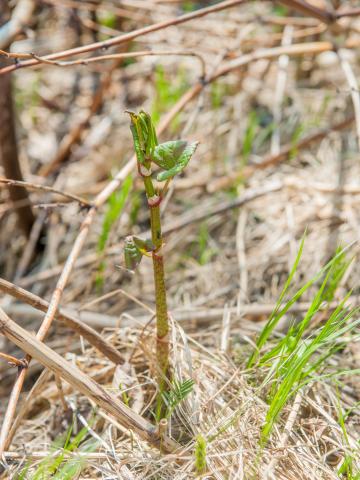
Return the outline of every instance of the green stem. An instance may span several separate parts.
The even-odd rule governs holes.
[[[164,402],[163,396],[166,391],[168,391],[168,381],[170,376],[169,365],[169,328],[167,308],[165,283],[163,257],[153,254],[153,263],[156,299],[157,327],[156,353],[158,369],[158,386],[159,390],[157,399],[156,418],[159,420],[164,417],[166,410],[166,406]]]
[[[156,205],[151,203],[156,194],[151,177],[143,177],[150,213],[151,232],[152,240],[155,249],[152,255],[155,290],[156,312],[157,339],[156,344],[156,353],[158,373],[158,392],[156,412],[156,417],[158,421],[166,414],[166,405],[164,404],[163,395],[168,389],[168,380],[170,376],[169,367],[169,328],[167,302],[165,281],[164,262],[162,252],[163,240],[161,228],[160,205],[160,197]]]

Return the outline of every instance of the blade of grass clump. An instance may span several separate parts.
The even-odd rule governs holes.
[[[345,299],[333,313],[329,317],[325,324],[314,334],[309,338],[299,343],[296,348],[286,360],[283,365],[279,366],[282,371],[282,378],[278,385],[277,390],[271,399],[264,426],[261,433],[261,446],[265,445],[271,433],[274,424],[280,413],[291,396],[298,391],[303,380],[311,375],[314,371],[320,367],[329,356],[330,352],[336,347],[336,342],[346,333],[352,330],[360,324],[360,318],[347,325],[347,321],[359,310],[353,309],[349,311],[344,307]],[[317,358],[313,364],[309,363],[314,354],[320,351],[326,347],[325,352]]]
[[[344,306],[350,295],[350,292],[331,314],[328,321],[332,320],[333,324],[337,325],[336,321],[348,311]],[[318,357],[316,363],[311,366],[311,370],[305,371],[305,376],[309,375],[311,372],[316,370],[320,365],[322,363],[337,350],[341,347],[333,345],[331,349],[327,351]],[[287,369],[290,368],[291,355],[299,345],[299,341],[302,340],[303,331],[298,340],[294,343],[294,347],[289,352],[286,358],[283,359],[281,367],[278,373],[286,375]],[[327,330],[324,330],[329,338],[331,330],[331,325],[329,325]],[[351,317],[353,313],[352,310],[350,315]],[[318,339],[321,340],[322,337]]]
[[[329,297],[328,292],[329,285],[333,294],[334,294],[345,271],[343,271],[343,264],[344,252],[338,252],[339,256],[335,255],[334,262],[326,274],[324,279],[321,285],[313,299],[302,321],[296,326],[291,327],[283,339],[272,349],[267,353],[261,357],[259,361],[260,365],[266,363],[275,358],[280,356],[283,361],[284,355],[289,356],[292,351],[294,351],[300,340],[303,334],[308,327],[315,315],[319,312],[320,308],[324,301],[332,300],[333,297]],[[342,274],[339,276],[339,266],[340,262]],[[276,365],[278,362],[276,361],[272,368],[278,369]],[[347,261],[346,266],[350,265]]]
[[[286,302],[284,306],[281,308],[285,296],[289,289],[292,280],[295,274],[300,260],[304,245],[305,235],[304,235],[301,241],[298,253],[291,271],[274,309],[256,341],[256,347],[249,359],[247,364],[247,368],[251,368],[257,360],[260,354],[260,350],[265,344],[271,335],[279,321],[309,288],[337,262],[339,258],[350,246],[343,249],[338,253],[311,279],[296,292],[290,300]]]
[[[72,480],[79,477],[80,473],[86,466],[87,460],[86,453],[90,453],[94,452],[99,445],[97,441],[92,440],[80,446],[79,450],[83,455],[74,458],[68,459],[55,475],[51,477],[54,480]]]
[[[85,458],[81,459],[82,463],[81,469],[80,469],[79,459],[70,459],[65,462],[65,456],[67,452],[72,452],[77,449],[88,433],[88,429],[86,427],[82,428],[78,434],[71,440],[73,425],[67,431],[64,441],[64,436],[61,436],[52,443],[50,450],[49,455],[41,461],[39,465],[32,475],[30,480],[49,480],[47,479],[70,480],[79,474],[85,463]],[[27,465],[18,475],[17,479],[28,479],[27,473],[31,467],[31,465]],[[57,456],[54,459],[54,452],[58,452]]]
[[[320,382],[324,380],[335,379],[339,377],[346,376],[356,376],[360,375],[360,368],[356,369],[347,369],[337,370],[337,371],[314,376],[313,376],[309,379],[305,380],[299,384],[299,389],[302,388],[311,382]],[[358,408],[356,407],[360,406],[360,401],[358,402],[357,402],[353,408]]]
[[[287,280],[276,304],[274,310],[270,316],[268,321],[261,332],[259,337],[256,342],[256,348],[250,357],[248,361],[247,368],[251,368],[254,364],[257,359],[260,350],[267,340],[271,334],[281,317],[278,315],[281,305],[286,294],[291,284],[291,282],[295,274],[300,260],[302,255],[304,245],[305,237],[305,233],[302,238],[298,252],[294,263]]]
[[[40,462],[39,466],[34,473],[32,477],[33,480],[40,480],[48,478],[47,476],[54,473],[58,467],[62,462],[64,458],[64,452],[59,452],[58,456],[54,459],[52,451],[56,451],[60,448],[64,449],[64,450],[68,447],[71,437],[73,426],[72,424],[67,432],[64,440],[64,436],[60,436],[59,438],[55,439],[51,446],[49,456],[45,458]],[[61,447],[62,443],[64,445]]]
[[[339,258],[334,264],[332,268],[331,277],[328,282],[326,290],[324,295],[324,299],[328,302],[332,301],[338,288],[340,283],[343,278],[345,273],[350,265],[354,259],[347,260],[346,255],[344,249],[339,246],[336,251],[335,256]]]

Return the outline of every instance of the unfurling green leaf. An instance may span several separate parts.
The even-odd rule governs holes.
[[[185,147],[179,157],[175,161],[173,166],[163,172],[162,172],[157,175],[157,179],[159,182],[167,180],[173,178],[177,174],[183,171],[189,162],[196,149],[198,145],[198,142],[194,142],[196,143],[189,144]]]
[[[143,254],[133,241],[132,237],[128,237],[125,241],[124,254],[126,268],[130,270],[134,270],[138,266],[141,261]]]
[[[135,244],[140,251],[141,252],[144,254],[145,253],[151,252],[156,248],[150,239],[144,240],[136,236],[132,236],[132,239]]]
[[[124,255],[126,268],[130,270],[134,270],[140,263],[142,259],[143,255],[154,250],[154,246],[151,240],[143,240],[138,237],[134,236],[132,237],[127,237],[125,240]]]
[[[158,145],[155,149],[153,155],[153,161],[161,168],[165,170],[169,170],[175,166],[178,160],[181,156],[188,144],[185,140],[176,140],[174,141],[169,141]]]
[[[134,146],[136,152],[137,158],[140,163],[144,163],[145,160],[149,160],[153,153],[155,148],[158,144],[155,128],[152,122],[151,118],[149,114],[141,110],[138,114],[128,111],[131,119],[131,131],[133,136]]]

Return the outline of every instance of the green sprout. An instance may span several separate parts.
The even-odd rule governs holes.
[[[198,475],[203,475],[206,470],[206,455],[207,443],[205,438],[200,434],[199,434],[196,439],[195,452],[195,468]]]
[[[169,183],[174,176],[185,169],[196,149],[198,143],[189,143],[183,140],[176,140],[159,144],[151,115],[141,110],[138,114],[129,111],[131,123],[130,127],[133,138],[134,149],[136,154],[138,171],[143,181],[150,214],[151,232],[151,240],[143,240],[136,237],[126,238],[124,253],[126,266],[131,269],[136,268],[144,255],[152,257],[153,265],[155,289],[156,317],[157,340],[156,347],[156,353],[158,377],[158,391],[156,413],[158,421],[166,415],[165,393],[168,392],[171,378],[169,360],[169,325],[163,255],[162,250],[163,242],[160,213],[160,205]],[[155,187],[152,177],[152,169],[153,163],[162,170],[156,177],[158,182],[165,182],[164,187]]]

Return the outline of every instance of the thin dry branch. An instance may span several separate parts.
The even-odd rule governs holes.
[[[21,181],[0,177],[0,184],[5,184],[9,186],[16,187],[24,187],[29,190],[34,190],[34,191],[38,190],[46,192],[49,192],[60,195],[71,200],[79,203],[83,206],[90,207],[93,205],[86,200],[76,195],[51,187],[43,185],[36,184],[29,182]]]
[[[191,101],[200,94],[201,91],[209,84],[215,81],[219,78],[245,66],[255,61],[263,59],[277,58],[281,55],[298,56],[306,54],[311,54],[315,55],[323,52],[335,50],[332,42],[311,42],[305,44],[301,43],[283,47],[283,46],[265,49],[259,49],[251,53],[242,55],[234,60],[228,62],[217,70],[203,81],[197,83],[187,91],[183,95],[169,112],[163,118],[161,125],[167,124]],[[351,40],[347,42],[347,48],[354,48],[360,44],[360,42]]]
[[[333,23],[337,18],[335,13],[331,11],[319,8],[303,0],[278,0],[283,4],[300,12],[308,16],[314,17],[323,22],[327,24]]]
[[[184,23],[204,16],[246,3],[249,0],[226,0],[215,5],[194,11],[166,21],[161,22],[121,35],[112,38],[104,41],[98,42],[52,54],[41,57],[44,60],[56,60],[72,56],[94,51],[101,49],[103,50],[126,43],[134,39],[152,32],[162,30],[166,28]],[[0,69],[0,74],[5,74],[20,68],[29,67],[42,63],[38,59],[33,59],[7,67]]]
[[[58,60],[63,58],[95,51],[100,49],[105,50],[111,47],[117,46],[149,33],[161,30],[166,28],[184,23],[201,17],[246,3],[249,0],[226,0],[218,4],[191,12],[172,19],[157,23],[104,41],[96,42],[86,45],[39,57],[34,54],[24,54],[31,55],[32,59],[17,63],[0,69],[0,75],[22,68],[34,66],[43,63],[47,63],[52,64],[54,60]],[[318,19],[327,24],[331,24],[341,17],[359,15],[358,9],[346,12],[340,12],[337,17],[336,12],[320,9],[302,0],[279,0],[284,4],[296,10]]]
[[[85,339],[105,356],[116,364],[122,363],[123,359],[120,353],[98,333],[92,328],[75,317],[58,310],[56,315],[57,319],[62,322]],[[49,307],[49,303],[36,295],[21,288],[15,285],[10,282],[0,278],[0,289],[2,292],[20,300],[45,313]]]
[[[337,19],[343,18],[346,17],[350,17],[359,16],[360,14],[360,7],[355,8],[350,10],[337,11],[336,14]]]
[[[26,367],[26,364],[23,359],[18,359],[15,357],[11,355],[1,352],[0,353],[0,358],[4,359],[9,365],[20,367]]]
[[[63,62],[47,60],[46,57],[41,57],[32,53],[31,54],[25,53],[13,53],[0,50],[0,54],[10,59],[14,58],[18,60],[25,59],[35,59],[44,64],[62,67],[66,67],[79,65],[83,65],[87,66],[89,64],[101,61],[110,60],[118,60],[122,59],[143,57],[150,56],[181,56],[194,57],[198,59],[200,63],[201,73],[200,77],[203,78],[206,76],[206,64],[203,56],[196,52],[184,50],[174,50],[154,51],[150,50],[131,52],[109,54],[86,58],[82,58],[77,60]]]
[[[178,444],[165,435],[160,439],[157,433],[157,428],[145,419],[134,412],[122,402],[117,399],[110,394],[101,386],[77,367],[67,361],[62,357],[18,325],[8,317],[6,313],[0,307],[0,332],[25,352],[30,357],[34,357],[40,363],[60,377],[67,381],[73,388],[92,400],[101,408],[113,416],[125,427],[137,433],[142,439],[159,448],[161,442],[161,448],[167,451],[175,451],[179,446]],[[4,442],[2,438],[1,447],[3,447]],[[1,455],[4,450],[0,449]]]

